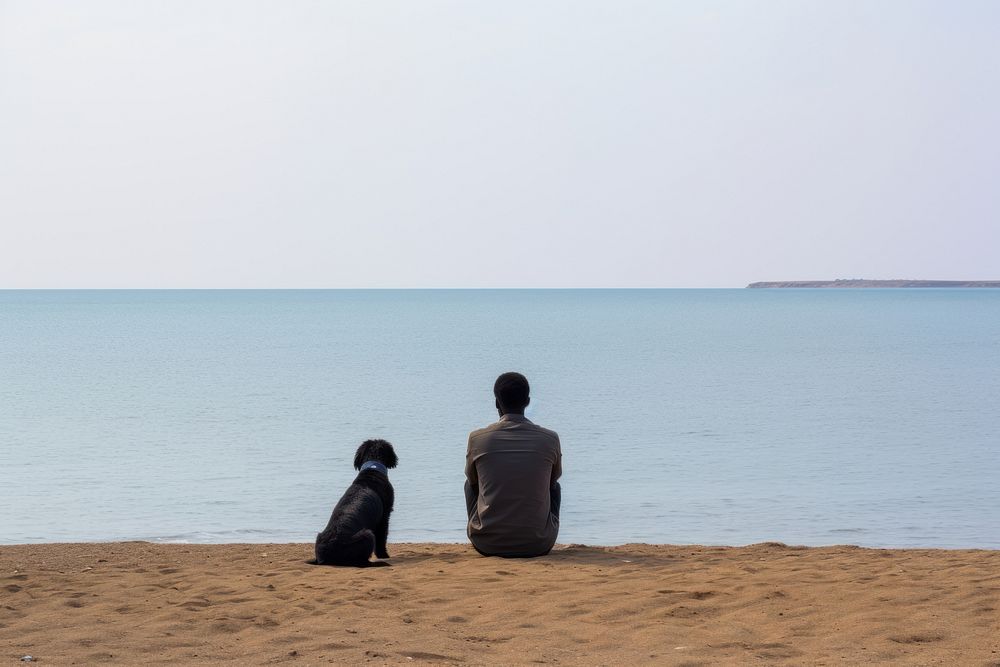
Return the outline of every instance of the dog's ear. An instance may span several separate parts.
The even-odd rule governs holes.
[[[384,448],[381,452],[384,465],[388,468],[395,468],[398,463],[398,458],[391,443],[384,442]]]
[[[363,442],[358,448],[354,460],[354,466],[356,470],[360,470],[362,464],[370,458],[367,454],[374,441],[370,440]]]

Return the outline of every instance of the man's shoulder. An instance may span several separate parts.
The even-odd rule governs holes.
[[[472,431],[469,435],[469,443],[486,438],[491,434],[503,429],[513,424],[517,424],[518,427],[525,427],[534,433],[547,440],[559,443],[559,436],[555,431],[541,426],[530,421],[509,422],[499,421]]]
[[[531,426],[539,433],[550,439],[557,441],[559,440],[559,436],[555,431],[541,426],[530,421]]]
[[[477,439],[495,430],[500,426],[500,422],[496,422],[483,427],[472,431],[469,435],[469,440],[472,441]]]

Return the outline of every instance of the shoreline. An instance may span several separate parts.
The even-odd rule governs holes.
[[[814,550],[843,548],[876,551],[911,552],[973,552],[1000,553],[1000,547],[977,546],[877,546],[854,543],[806,544],[788,543],[774,540],[743,544],[626,542],[611,544],[589,543],[557,543],[553,548],[553,553],[573,548],[608,550],[631,548],[696,549],[746,549],[762,547],[783,548],[793,550]],[[149,539],[109,539],[0,543],[0,551],[12,548],[45,547],[71,547],[131,545],[142,545],[176,547],[245,547],[249,548],[272,546],[280,548],[302,547],[312,550],[314,541],[258,541],[202,542]],[[423,540],[390,542],[390,545],[421,547],[472,548],[468,541],[442,541]],[[379,560],[372,556],[372,562]]]
[[[1000,546],[984,546],[950,545],[946,546],[926,545],[888,545],[844,542],[820,544],[793,543],[775,540],[731,544],[710,542],[696,543],[666,543],[633,541],[607,544],[592,542],[557,543],[553,548],[553,552],[573,548],[602,549],[616,549],[633,547],[675,549],[695,548],[706,549],[744,549],[769,546],[798,550],[845,548],[878,551],[911,552],[1000,552]],[[300,546],[312,550],[314,541],[263,540],[259,541],[192,541],[152,538],[105,539],[99,538],[91,540],[61,540],[29,542],[0,542],[0,550],[12,548],[32,547],[137,545],[209,547],[262,547],[266,546],[285,547]],[[471,547],[468,541],[402,540],[389,543],[407,546],[455,548]]]
[[[0,651],[9,662],[28,654],[44,664],[168,664],[200,662],[231,664],[797,664],[1000,664],[1000,551],[981,549],[872,549],[852,546],[802,547],[765,543],[741,547],[631,544],[615,546],[558,545],[549,556],[535,559],[484,558],[462,543],[390,543],[391,566],[358,569],[310,566],[312,543],[255,544],[167,544],[144,541],[0,545]]]

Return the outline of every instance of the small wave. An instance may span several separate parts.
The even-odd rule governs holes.
[[[314,540],[314,535],[276,529],[236,529],[223,531],[197,531],[186,533],[143,537],[146,541],[161,543],[187,544],[212,543],[235,543],[242,542],[257,543],[280,542],[306,542]]]

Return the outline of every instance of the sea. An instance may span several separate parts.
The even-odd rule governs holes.
[[[200,543],[311,542],[354,475],[352,456],[363,439],[383,438],[393,442],[401,462],[389,475],[397,493],[389,542],[465,541],[464,466],[468,432],[497,420],[491,385],[502,371],[522,371],[532,384],[528,418],[560,433],[564,465],[560,542],[599,545],[642,543],[737,545],[769,541],[800,545],[852,544],[875,547],[1000,548],[1000,289],[831,289],[76,291],[0,291],[0,543],[139,540]]]

